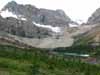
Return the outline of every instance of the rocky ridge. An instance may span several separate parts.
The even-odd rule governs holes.
[[[95,24],[100,23],[100,8],[97,8],[99,9],[95,9],[97,10],[93,12],[93,13],[89,18],[87,22],[87,23],[92,25]]]
[[[14,38],[12,39],[16,42],[17,41],[21,43],[29,45],[34,47],[47,48],[64,47],[72,45],[73,41],[73,37],[72,39],[69,33],[65,30],[68,28],[68,24],[73,22],[64,12],[63,10],[52,10],[40,8],[41,9],[34,7],[36,6],[28,5],[24,5],[15,3],[17,2],[12,1],[10,2],[1,10],[0,15],[1,15],[0,18],[0,32],[8,33],[6,34],[8,36],[5,37],[9,38],[8,37]],[[11,34],[9,36],[7,34]],[[0,36],[2,36],[1,34]]]

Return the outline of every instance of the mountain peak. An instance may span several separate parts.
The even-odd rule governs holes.
[[[11,11],[12,8],[14,10],[17,5],[18,4],[14,1],[10,1],[12,2],[8,2],[6,5],[5,7],[4,5],[4,9],[3,7],[2,11],[7,9]]]
[[[100,8],[99,8],[94,11],[96,12],[93,12],[93,13],[89,18],[87,23],[90,24],[95,24],[100,23]]]
[[[71,38],[69,32],[68,34],[66,30],[69,24],[72,23],[71,19],[67,16],[63,10],[53,10],[41,8],[38,8],[32,5],[26,4],[28,5],[19,4],[14,1],[10,1],[12,2],[7,2],[9,3],[5,6],[4,7],[1,11],[0,15],[3,16],[0,19],[0,31],[2,31],[13,35],[18,36],[19,39],[19,36],[23,38],[28,38],[29,41],[29,39],[30,38],[35,40],[32,40],[34,41],[30,40],[31,41],[33,42],[31,44],[36,46],[38,44],[39,47],[47,47],[45,46],[51,47],[49,46],[53,47],[57,47],[61,46],[62,47],[67,45],[68,46],[72,44],[73,43],[73,39]],[[24,43],[29,43],[29,44],[31,43],[27,41]],[[50,41],[50,42],[48,41],[49,39]],[[56,42],[57,44],[57,45],[55,44]],[[67,41],[66,39],[67,37]]]
[[[67,24],[71,23],[71,19],[67,16],[63,10],[52,10],[40,8],[38,8],[32,5],[27,4],[25,5],[16,3],[15,1],[10,1],[12,2],[8,2],[8,4],[1,10],[4,11],[8,10],[8,11],[13,13],[15,15],[19,16],[20,15],[29,20],[34,21],[38,23],[41,23],[47,25],[53,25],[54,26],[59,25],[63,26],[61,25],[69,25]]]

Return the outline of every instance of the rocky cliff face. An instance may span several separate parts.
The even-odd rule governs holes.
[[[86,32],[77,36],[75,41],[74,45],[87,45],[100,46],[100,23],[96,24],[95,24],[93,28]],[[91,26],[91,25],[90,24],[90,26]],[[92,26],[93,26],[93,25],[92,24]]]
[[[65,12],[61,10],[57,10],[53,11],[55,10],[41,9],[43,8],[39,9],[34,6],[30,5],[25,5],[17,4],[17,3],[13,1],[11,2],[10,2],[2,9],[0,15],[1,13],[0,20],[0,24],[1,22],[0,26],[1,24],[0,30],[2,30],[15,35],[26,37],[44,38],[50,36],[52,36],[52,34],[57,34],[55,33],[60,32],[61,29],[59,28],[63,28],[67,26],[68,26],[68,24],[72,22],[70,18],[64,13]],[[42,26],[42,27],[40,26],[41,24]]]
[[[0,31],[4,31],[5,32],[11,33],[11,34],[23,37],[34,38],[41,38],[45,37],[50,36],[51,33],[52,32],[44,28],[40,28],[34,25],[30,22],[18,20],[18,19],[11,17],[9,17],[5,19],[1,17],[0,18]]]
[[[88,24],[93,24],[91,25],[95,24],[100,23],[100,8],[99,8],[89,17],[88,22]]]
[[[45,9],[39,8],[41,9],[34,7],[36,6],[28,5],[22,5],[15,3],[17,2],[11,1],[13,2],[9,2],[2,10],[3,11],[7,10],[17,15],[17,16],[21,16],[27,19],[28,20],[35,21],[37,23],[41,23],[47,25],[55,25],[53,26],[57,25],[55,26],[60,25],[62,25],[60,26],[66,25],[71,22],[70,18],[65,14],[63,10],[51,10]]]
[[[95,9],[97,10],[89,17],[86,25],[90,27],[89,28],[92,26],[93,26],[92,29],[91,29],[86,32],[82,34],[78,35],[75,41],[75,44],[73,45],[88,45],[86,44],[91,45],[97,46],[95,45],[100,46],[100,8],[97,8],[99,9]],[[85,31],[85,30],[84,29],[84,31]]]
[[[69,17],[65,14],[63,10],[51,10],[40,8],[41,9],[34,7],[36,6],[28,5],[24,5],[15,3],[17,2],[11,1],[13,2],[10,2],[0,11],[0,37],[2,37],[1,40],[4,36],[4,42],[7,42],[8,44],[8,41],[13,44],[14,43],[18,45],[19,44],[26,45],[34,47],[45,48],[49,48],[62,47],[71,46],[73,42],[73,38],[71,36],[67,31],[68,24],[73,23]],[[12,39],[12,41],[10,42],[11,39]],[[1,33],[3,34],[2,36]],[[5,34],[2,33],[7,33]],[[9,38],[11,38],[10,40]],[[12,42],[13,41],[15,42]]]

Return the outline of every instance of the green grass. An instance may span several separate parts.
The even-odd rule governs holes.
[[[35,48],[29,49],[23,49],[12,46],[8,46],[0,45],[0,75],[100,75],[100,66],[99,64],[97,65],[90,64],[82,62],[78,59],[69,59],[62,57],[58,55],[53,55],[42,49]]]

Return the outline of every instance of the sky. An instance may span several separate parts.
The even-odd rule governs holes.
[[[98,8],[100,7],[100,0],[12,0],[15,1],[18,3],[23,4],[29,4],[34,5],[39,8],[43,8],[55,10],[57,9],[61,9],[65,11],[66,15],[67,15],[74,21],[79,21],[86,22],[88,18],[89,17],[90,17],[93,12]],[[11,0],[0,0],[0,9],[10,1],[13,1]]]

